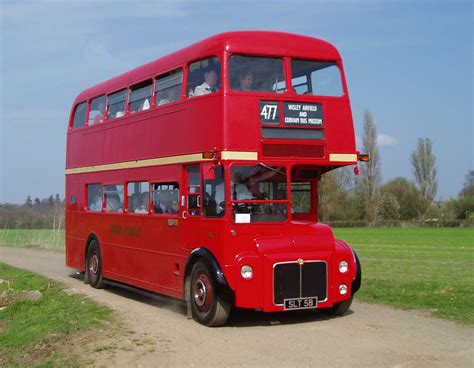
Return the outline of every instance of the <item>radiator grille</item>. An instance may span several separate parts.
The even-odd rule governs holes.
[[[283,304],[284,299],[306,297],[318,297],[318,301],[323,301],[327,299],[327,266],[325,262],[319,261],[307,261],[301,267],[297,262],[278,264],[274,267],[274,302],[277,306]]]
[[[262,144],[262,151],[263,156],[270,157],[300,157],[323,158],[325,155],[325,147],[321,145],[297,145],[293,144],[289,145],[269,144]]]

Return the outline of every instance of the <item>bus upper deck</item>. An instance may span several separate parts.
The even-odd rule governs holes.
[[[66,168],[72,172],[80,172],[81,168],[123,162],[147,163],[147,159],[188,155],[211,150],[223,159],[236,159],[296,160],[301,163],[333,167],[358,162],[351,108],[341,57],[336,49],[328,42],[304,36],[273,32],[249,32],[225,32],[85,90],[76,98],[71,115],[68,132],[68,147]]]

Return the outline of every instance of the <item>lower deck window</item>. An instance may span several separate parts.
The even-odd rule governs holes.
[[[103,206],[103,199],[102,184],[88,184],[87,186],[88,204],[88,210],[93,211],[101,211]]]
[[[124,192],[123,185],[115,185],[104,185],[104,195],[106,206],[106,212],[123,212],[124,206]]]
[[[178,183],[157,183],[153,185],[153,196],[154,212],[158,214],[175,214],[179,213],[179,187]]]

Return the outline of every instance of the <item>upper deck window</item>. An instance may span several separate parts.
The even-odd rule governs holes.
[[[79,128],[84,126],[86,121],[86,116],[87,104],[88,103],[84,102],[76,106],[76,111],[75,109],[73,124],[73,128]]]
[[[109,119],[112,119],[124,116],[126,110],[127,90],[125,89],[108,96],[108,115]]]
[[[306,94],[322,96],[329,96],[338,97],[344,95],[340,69],[335,62],[327,62],[304,60],[292,60],[292,81],[296,94]]]
[[[183,78],[183,71],[181,68],[171,72],[161,75],[156,78],[156,105],[162,105],[176,101],[180,98],[182,86]]]
[[[147,80],[131,87],[130,100],[130,112],[136,112],[140,111],[147,110],[151,107],[152,85],[153,84],[152,80]]]
[[[216,57],[213,57],[205,59],[190,64],[188,78],[188,96],[190,97],[203,95],[212,93],[220,90],[220,77],[221,73],[220,60]]]
[[[259,57],[254,57],[237,55],[233,55],[230,60],[230,82],[232,90],[245,91],[255,91],[264,92],[283,93],[286,88],[283,60],[281,58]]]
[[[92,100],[91,105],[91,109],[89,115],[89,125],[92,125],[101,122],[103,122],[105,114],[106,99],[105,95],[103,95]]]

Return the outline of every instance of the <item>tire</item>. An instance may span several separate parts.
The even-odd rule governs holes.
[[[93,287],[97,289],[105,288],[104,287],[102,272],[102,259],[100,247],[98,241],[94,239],[92,239],[89,244],[87,253],[86,258],[86,278],[88,282]]]
[[[192,316],[195,321],[207,326],[221,326],[225,324],[228,319],[231,305],[228,301],[226,301],[219,297],[216,287],[216,283],[207,265],[204,261],[200,260],[193,266],[191,273],[190,297]]]
[[[336,316],[341,316],[345,314],[349,309],[352,303],[353,299],[353,297],[350,298],[344,301],[340,302],[334,304],[333,307],[326,309],[322,309],[320,310],[326,314]]]

